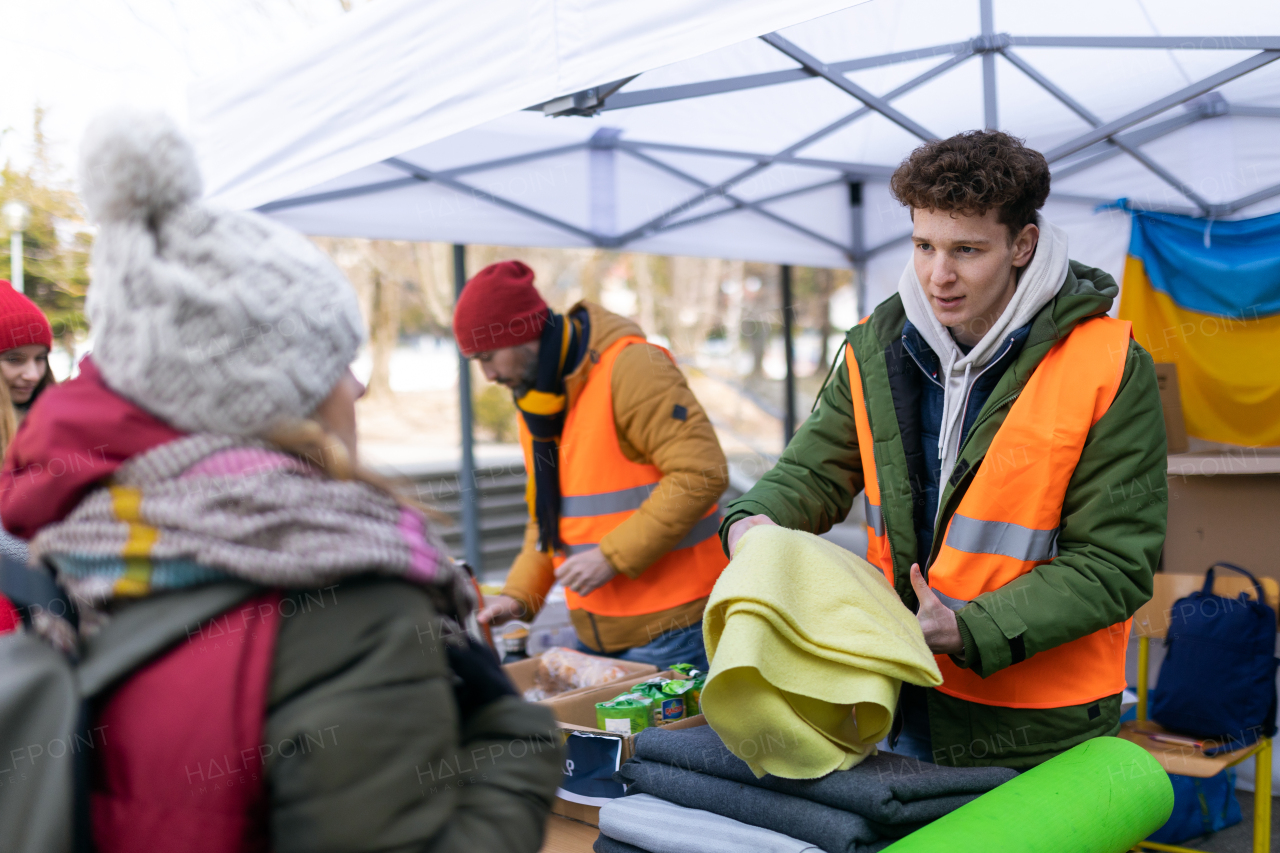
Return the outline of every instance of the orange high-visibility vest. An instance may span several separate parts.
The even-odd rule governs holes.
[[[1111,406],[1123,375],[1131,328],[1130,323],[1100,316],[1079,324],[1043,358],[1006,416],[943,535],[943,543],[927,574],[928,583],[943,602],[956,611],[980,595],[993,592],[1054,558],[1063,502],[1089,430]],[[947,655],[935,656],[944,679],[940,692],[980,704],[1019,708],[1052,708],[1082,704],[1122,692],[1125,686],[1125,656],[1131,619],[1016,662],[984,679],[972,671],[955,665]],[[881,513],[881,494],[873,454],[873,444],[858,365],[850,347],[846,351],[866,492],[869,561],[881,568],[892,585],[894,573],[888,535]],[[988,610],[1001,607],[998,594],[982,604]]]
[[[604,536],[633,515],[656,488],[663,474],[656,466],[636,463],[627,458],[618,443],[612,403],[612,371],[618,355],[629,345],[647,343],[641,336],[626,336],[607,347],[587,377],[585,387],[568,412],[559,446],[561,499],[560,536],[571,556],[597,546]],[[621,574],[585,597],[565,589],[567,607],[605,616],[630,616],[659,612],[708,596],[727,563],[718,535],[721,517],[718,501],[674,548],[651,565],[636,580]],[[520,421],[520,435],[528,476],[533,480],[531,436]],[[558,567],[566,557],[556,554],[553,562]],[[671,354],[658,347],[667,359]]]

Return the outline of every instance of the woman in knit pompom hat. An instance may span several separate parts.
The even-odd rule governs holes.
[[[82,195],[98,228],[86,311],[95,344],[76,378],[48,391],[20,429],[0,474],[0,512],[10,530],[30,538],[33,562],[49,564],[79,610],[78,632],[51,620],[32,626],[57,646],[80,645],[84,668],[124,666],[94,703],[93,727],[109,733],[88,759],[93,841],[99,853],[145,850],[230,851],[537,851],[561,769],[551,713],[517,697],[479,631],[475,582],[449,557],[428,516],[358,466],[354,403],[364,389],[348,369],[365,334],[355,294],[338,269],[305,237],[264,216],[205,205],[194,150],[166,116],[120,110],[91,123],[81,150]]]

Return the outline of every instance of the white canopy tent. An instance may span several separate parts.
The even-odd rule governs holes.
[[[1072,256],[1120,276],[1128,237],[1128,215],[1098,206],[1124,197],[1132,206],[1220,218],[1254,216],[1280,209],[1280,5],[1269,0],[1080,0],[1054,4],[987,0],[789,0],[580,0],[576,3],[379,0],[258,68],[199,83],[191,92],[193,131],[212,201],[256,209],[310,234],[511,245],[587,247],[856,268],[863,312],[893,291],[909,254],[910,219],[888,193],[887,177],[919,141],[977,127],[1008,129],[1047,154],[1055,176],[1046,215],[1068,231]],[[468,428],[464,426],[464,472],[470,471]]]
[[[589,246],[825,266],[866,267],[869,306],[892,291],[907,254],[908,215],[887,193],[888,174],[921,139],[984,126],[1009,130],[1046,153],[1054,168],[1054,191],[1045,213],[1069,232],[1073,257],[1121,274],[1128,217],[1094,209],[1124,196],[1134,206],[1226,218],[1280,210],[1280,4],[1256,0],[1213,3],[1133,0],[1082,0],[1068,4],[938,0],[789,2],[588,0],[573,6],[491,0],[461,4],[386,0],[362,8],[276,60],[227,78],[204,81],[191,92],[194,130],[211,198],[228,206],[256,208],[311,234],[541,246]]]

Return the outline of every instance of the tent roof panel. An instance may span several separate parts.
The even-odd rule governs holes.
[[[484,228],[496,244],[542,246],[591,246],[589,241],[527,217],[494,206],[481,197],[461,193],[433,184],[416,184],[411,188],[297,208],[288,208],[273,212],[273,217],[307,234],[326,236],[397,240],[463,242],[478,228]]]
[[[796,192],[806,188],[835,181],[839,182],[843,192],[847,195],[847,177],[836,170],[819,170],[783,165],[775,165],[733,187],[733,192],[743,198],[750,200],[773,197],[778,194]]]
[[[1082,22],[1087,22],[1089,35],[1186,35],[1202,37],[1208,35],[1235,35],[1280,32],[1280,16],[1272,4],[1228,2],[1205,3],[1200,0],[1162,0],[1158,4],[1136,0],[1076,0],[1068,4],[1032,4],[1013,2],[999,2],[996,7],[995,25],[998,31],[1080,35]]]
[[[752,211],[742,211],[707,222],[695,228],[675,228],[635,242],[629,248],[634,251],[693,256],[730,257],[739,259],[829,267],[841,267],[849,262],[844,254],[821,243],[805,238],[779,226]],[[732,252],[708,252],[709,247],[730,247]]]
[[[1280,33],[1280,5],[1252,0],[1143,4],[1136,0],[1081,0],[1068,6],[995,1],[995,34],[980,39],[978,0],[875,0],[861,4],[808,0],[780,7],[764,0],[661,0],[640,6],[620,0],[591,0],[544,15],[521,5],[521,44],[512,48],[507,0],[435,5],[426,13],[409,0],[387,0],[359,16],[345,38],[287,52],[267,70],[207,84],[192,107],[213,193],[223,203],[252,206],[322,189],[337,191],[306,214],[286,203],[270,212],[324,233],[339,233],[344,214],[355,231],[508,244],[620,247],[763,260],[884,265],[872,249],[899,258],[910,219],[887,192],[886,177],[920,141],[902,125],[943,136],[985,123],[984,68],[994,62],[997,123],[1055,157],[1052,208],[1065,214],[1090,246],[1102,238],[1089,223],[1095,204],[1121,197],[1185,209],[1195,202],[1219,216],[1239,216],[1277,203],[1280,157],[1273,143],[1280,113],[1280,78],[1280,37],[1252,33]],[[494,43],[476,47],[448,33],[445,49],[424,35],[447,11],[465,21],[461,32],[495,29]],[[550,118],[524,108],[561,96],[556,110],[606,101],[599,116]],[[345,187],[398,174],[421,178],[358,201]],[[862,238],[855,241],[847,180],[863,181]],[[431,213],[452,195],[475,202],[464,216]],[[765,43],[765,22],[787,26]],[[979,58],[970,52],[1003,48],[1008,55]],[[1259,38],[1278,50],[1259,54]],[[521,210],[533,221],[517,227]]]
[[[671,64],[645,71],[642,77],[625,86],[621,91],[631,91],[687,84],[696,82],[799,68],[798,64],[757,39],[753,38]]]
[[[719,49],[850,5],[852,0],[794,0],[783,5],[759,0],[707,0],[694,4],[681,0],[595,0],[568,6],[520,3],[515,0],[476,0],[463,4],[389,0],[363,7],[325,27],[305,43],[283,51],[261,66],[196,83],[191,94],[194,135],[210,196],[235,206],[257,206],[540,102]]]

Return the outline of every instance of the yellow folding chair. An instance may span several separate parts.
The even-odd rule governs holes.
[[[1209,757],[1197,748],[1153,740],[1149,735],[1166,733],[1164,729],[1147,718],[1150,643],[1151,638],[1165,638],[1174,602],[1203,587],[1204,575],[1156,573],[1153,598],[1134,615],[1132,631],[1139,639],[1137,720],[1123,723],[1119,736],[1145,748],[1168,773],[1205,779],[1256,755],[1253,837],[1253,853],[1270,853],[1272,758],[1272,742],[1270,738],[1261,738],[1251,746]],[[1244,591],[1254,592],[1253,584],[1247,578],[1222,574],[1215,578],[1214,590],[1215,594],[1233,597]],[[1260,578],[1267,603],[1274,609],[1280,609],[1280,583],[1271,578]],[[1192,848],[1142,841],[1133,850],[1151,850],[1196,853]]]

